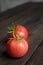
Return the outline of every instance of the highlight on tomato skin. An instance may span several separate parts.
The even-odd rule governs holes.
[[[28,51],[29,47],[28,46],[28,42],[24,39],[17,40],[16,38],[16,40],[12,39],[11,39],[9,40],[8,41],[6,47],[6,48],[8,55],[14,58],[18,58],[24,56]]]
[[[9,36],[10,38],[14,37],[17,33],[20,37],[26,39],[24,40],[28,39],[29,36],[27,28],[22,25],[18,25],[14,27],[11,27],[9,33],[10,31]],[[12,31],[14,32],[11,32]]]
[[[19,34],[20,37],[26,39],[28,38],[28,31],[24,26],[20,25],[19,25],[16,27],[16,31],[15,29],[14,35]]]

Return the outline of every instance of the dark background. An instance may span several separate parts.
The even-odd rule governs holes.
[[[15,7],[25,3],[28,2],[40,2],[38,3],[43,2],[43,0],[0,0],[0,12],[2,12]]]

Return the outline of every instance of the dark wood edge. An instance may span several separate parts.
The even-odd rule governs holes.
[[[20,13],[25,10],[29,7],[31,7],[33,5],[42,5],[43,3],[43,2],[35,2],[37,3],[33,2],[27,2],[25,3],[20,5],[13,8],[9,9],[6,11],[0,13],[0,21],[3,19],[4,20],[8,18],[18,14],[19,13]]]

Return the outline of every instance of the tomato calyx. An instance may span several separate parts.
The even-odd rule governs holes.
[[[12,32],[16,30],[16,26],[10,26],[12,27],[8,27],[8,31],[9,29],[8,33],[14,33]]]
[[[23,38],[19,38],[21,37],[17,34],[16,34],[14,39],[17,40],[21,40]]]
[[[15,38],[8,38],[10,39],[19,40],[23,39],[17,34],[13,37]]]

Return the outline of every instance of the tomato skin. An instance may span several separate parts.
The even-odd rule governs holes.
[[[8,33],[8,37],[11,38],[13,38],[13,31],[12,33]]]
[[[27,39],[28,37],[28,31],[24,26],[20,25],[19,24],[16,28],[15,32],[14,30],[14,35],[18,34],[21,38]]]
[[[28,45],[27,41],[23,39],[21,40],[12,40],[14,39],[10,40],[7,42],[6,48],[9,55],[9,56],[19,58],[17,57],[22,57],[23,56],[27,53],[28,49]]]
[[[8,34],[9,39],[10,38],[14,38],[14,37],[17,33],[20,37],[25,39],[25,41],[28,37],[28,31],[25,27],[21,25],[17,25],[15,30],[13,32],[9,33]],[[9,32],[10,32],[10,31],[9,30]]]

